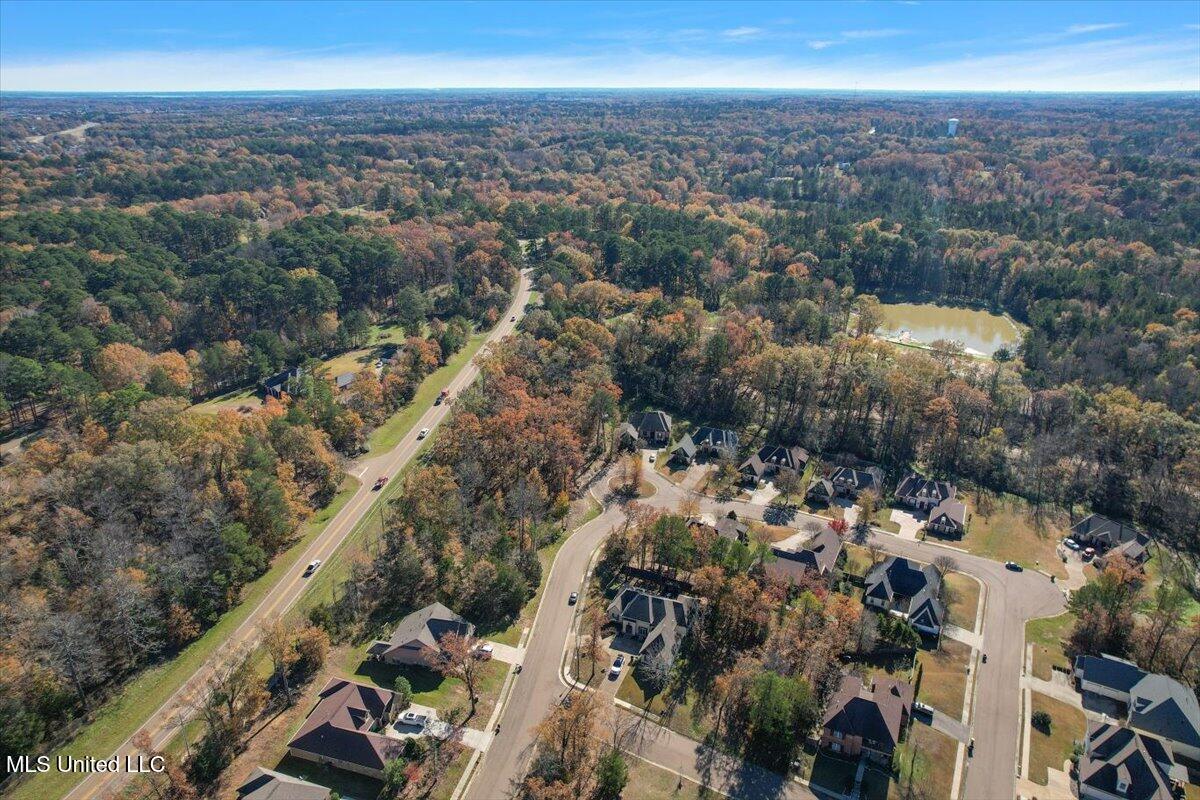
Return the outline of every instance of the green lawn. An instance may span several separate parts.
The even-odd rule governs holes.
[[[406,407],[389,418],[370,435],[368,445],[372,453],[390,450],[406,435],[416,422],[434,402],[441,391],[447,387],[453,377],[478,353],[486,338],[486,333],[481,332],[473,335],[464,348],[450,358],[445,365],[436,370],[424,379],[417,391],[412,402]]]
[[[401,675],[408,679],[413,689],[413,703],[432,707],[444,714],[454,708],[468,709],[469,700],[465,684],[456,678],[442,676],[428,668],[412,666],[393,666],[365,659],[365,653],[369,643],[347,650],[345,658],[341,663],[340,670],[348,679],[392,690],[396,678]],[[486,721],[495,705],[508,668],[507,663],[494,659],[481,664],[480,679],[477,689],[479,700],[474,719]]]
[[[1039,523],[1027,502],[1012,495],[974,497],[967,502],[972,511],[967,533],[959,544],[970,552],[1000,561],[1012,560],[1028,568],[1039,568],[1057,576],[1061,580],[1068,576],[1056,550],[1057,544],[1065,535],[1065,517],[1050,510],[1044,510],[1043,518]]]
[[[930,705],[955,719],[961,719],[963,710],[967,676],[966,668],[970,658],[970,647],[963,643],[943,637],[937,651],[919,650],[917,655],[922,671],[917,699]]]
[[[706,717],[696,718],[693,714],[693,693],[689,691],[683,702],[676,704],[673,708],[669,707],[669,699],[666,692],[648,699],[636,678],[631,663],[627,660],[617,697],[639,708],[646,709],[662,718],[663,722],[671,729],[692,739],[703,740],[711,728],[711,723]]]
[[[957,741],[921,723],[911,725],[905,744],[916,748],[919,754],[918,758],[924,758],[925,768],[923,772],[918,771],[917,782],[926,788],[927,792],[924,796],[929,800],[950,800],[957,750]],[[900,800],[904,795],[903,787],[894,780],[888,790],[889,800]]]
[[[844,548],[846,555],[846,559],[843,568],[844,572],[856,575],[864,576],[872,567],[870,553],[867,548],[854,544],[846,544]]]
[[[90,723],[71,741],[53,754],[106,757],[113,752],[225,642],[276,584],[281,577],[288,572],[311,542],[353,495],[358,486],[357,481],[348,476],[333,501],[309,520],[302,535],[295,544],[277,557],[269,570],[244,590],[241,603],[222,617],[216,624],[174,658],[142,673],[96,712]],[[64,795],[82,778],[79,774],[52,771],[35,775],[15,789],[10,796],[15,800],[37,800]]]
[[[325,765],[319,765],[313,762],[286,755],[273,769],[279,772],[327,787],[337,792],[344,798],[375,798],[383,787],[380,781]]]
[[[969,631],[974,631],[980,596],[980,585],[978,581],[971,577],[961,573],[951,572],[946,575],[945,583],[950,592],[950,601],[947,608],[948,614],[948,620],[951,624]]]
[[[1055,617],[1031,620],[1026,624],[1026,641],[1033,645],[1033,657],[1032,672],[1035,677],[1045,680],[1051,680],[1052,670],[1054,664],[1069,669],[1070,663],[1063,649],[1064,640],[1074,625],[1075,617],[1068,612]]]
[[[1040,785],[1048,785],[1047,768],[1062,769],[1064,761],[1072,756],[1074,741],[1084,739],[1086,731],[1086,718],[1082,711],[1064,703],[1036,692],[1032,692],[1032,714],[1043,710],[1051,715],[1052,724],[1049,736],[1034,726],[1031,732],[1030,741],[1029,779]]]
[[[198,404],[193,405],[190,410],[202,413],[214,414],[225,409],[235,409],[241,406],[259,407],[262,402],[257,393],[256,387],[247,387],[228,392]]]
[[[628,770],[628,780],[625,788],[621,794],[621,800],[710,800],[724,796],[712,789],[708,789],[689,779],[684,778],[627,753],[624,755]]]

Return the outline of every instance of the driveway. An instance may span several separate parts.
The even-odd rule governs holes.
[[[510,664],[517,664],[521,663],[524,653],[520,648],[488,640],[487,644],[491,645],[493,649],[493,658]]]
[[[918,517],[911,512],[900,509],[893,509],[890,514],[890,520],[898,525],[900,529],[898,536],[903,539],[914,541],[918,540],[918,535],[925,521],[923,517]]]

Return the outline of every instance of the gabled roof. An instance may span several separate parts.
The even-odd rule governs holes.
[[[1119,553],[1134,564],[1140,564],[1146,560],[1149,556],[1149,551],[1150,539],[1147,535],[1139,533],[1135,539],[1127,541],[1117,546],[1112,552]]]
[[[319,700],[294,738],[288,743],[288,747],[317,755],[350,763],[374,770],[382,770],[387,761],[398,756],[403,751],[402,742],[374,732],[381,724],[393,697],[393,692],[339,679],[331,679],[320,693]]]
[[[671,416],[660,410],[651,410],[632,414],[628,422],[642,435],[648,433],[661,432],[669,435],[672,425]]]
[[[680,453],[689,459],[695,456],[698,448],[691,436],[684,436],[677,444],[671,453]]]
[[[1079,777],[1081,785],[1131,800],[1172,800],[1170,770],[1174,763],[1169,751],[1158,738],[1141,734],[1126,727],[1106,723],[1094,726],[1088,733],[1084,755],[1080,758]],[[1119,782],[1127,786],[1124,792],[1116,790]]]
[[[1140,536],[1145,536],[1133,527],[1110,519],[1099,514],[1091,514],[1071,527],[1071,536],[1077,539],[1104,543],[1109,546],[1113,546],[1135,540]]]
[[[373,643],[369,651],[373,655],[382,655],[403,648],[425,647],[437,648],[442,638],[451,632],[461,636],[471,636],[475,627],[438,601],[406,616],[398,625],[390,639],[385,642],[379,641]]]
[[[281,773],[257,766],[246,781],[237,790],[239,800],[327,800],[330,796],[330,789]]]
[[[810,484],[806,491],[806,495],[819,497],[830,498],[834,497],[835,493],[834,485],[829,479],[821,478],[816,478]]]
[[[765,445],[741,465],[740,470],[746,471],[748,467],[757,475],[762,475],[766,469],[775,468],[789,468],[796,472],[802,472],[810,457],[808,452],[803,448],[797,446],[787,447],[776,445]]]
[[[829,730],[839,731],[845,735],[860,736],[878,743],[874,749],[892,749],[899,742],[904,718],[912,710],[913,690],[910,684],[892,679],[877,678],[870,689],[865,688],[860,677],[856,675],[846,675],[827,706],[822,725]]]
[[[966,505],[956,500],[948,499],[942,501],[929,512],[928,519],[930,523],[946,524],[948,522],[959,528],[964,528],[967,520],[967,510]]]
[[[807,570],[814,570],[819,574],[823,574],[833,569],[843,547],[841,539],[830,529],[826,528],[815,535],[796,550],[788,550],[771,547],[776,560],[763,563],[763,569],[767,574],[781,581],[797,583]]]
[[[726,516],[716,521],[715,528],[719,535],[723,538],[733,541],[747,541],[750,528],[749,524],[740,520],[735,511],[730,511]]]
[[[690,437],[697,446],[734,450],[738,447],[739,441],[737,433],[731,430],[705,426],[697,429]]]
[[[895,610],[904,612],[912,623],[932,627],[939,627],[945,615],[945,608],[938,596],[942,578],[931,565],[919,565],[904,558],[892,556],[874,567],[866,576],[864,596],[900,606]]]
[[[834,485],[844,487],[852,491],[859,492],[873,489],[877,491],[881,488],[883,481],[882,471],[877,467],[868,467],[864,469],[857,469],[846,466],[838,466],[831,474],[829,479]]]
[[[1193,691],[1178,681],[1165,675],[1151,673],[1144,676],[1130,691],[1129,725],[1175,742],[1179,742],[1194,747],[1200,747],[1200,706]]]
[[[955,497],[957,490],[955,486],[945,481],[940,481],[926,478],[916,473],[910,473],[899,484],[894,494],[896,498],[913,501],[920,500],[932,500],[936,503]]]
[[[672,656],[678,642],[682,640],[698,604],[695,598],[684,596],[669,598],[658,596],[636,587],[626,587],[617,594],[608,609],[610,616],[643,624],[649,629],[639,653],[655,655],[665,652]]]
[[[334,380],[335,388],[342,389],[353,383],[357,377],[357,373],[353,372],[347,372],[337,375]]]
[[[1141,668],[1131,662],[1102,653],[1102,656],[1081,655],[1076,657],[1074,664],[1075,675],[1087,681],[1120,693],[1129,693],[1133,688],[1146,674]]]

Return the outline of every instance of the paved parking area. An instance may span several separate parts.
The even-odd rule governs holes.
[[[919,517],[908,511],[900,509],[892,509],[890,516],[890,520],[895,523],[901,528],[897,535],[901,538],[917,542],[919,533],[925,521],[923,516]]]

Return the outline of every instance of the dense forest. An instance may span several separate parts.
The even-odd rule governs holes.
[[[371,582],[407,587],[386,600],[404,609],[438,598],[486,626],[507,624],[538,582],[536,547],[552,537],[580,475],[624,409],[648,405],[825,454],[849,453],[897,471],[913,464],[976,486],[1079,512],[1092,509],[1141,524],[1187,559],[1200,558],[1200,118],[1194,98],[899,97],[466,92],[438,94],[7,98],[0,121],[0,383],[6,440],[0,484],[0,751],[30,751],[136,671],[174,653],[216,620],[342,483],[342,458],[361,452],[368,432],[411,399],[417,383],[502,313],[521,266],[533,265],[543,306],[525,317],[522,332],[492,353],[423,467],[407,478],[377,558],[355,575],[349,605],[322,609],[327,627],[356,626],[373,614]],[[879,298],[933,300],[1008,313],[1026,329],[1020,346],[978,361],[949,343],[923,352],[877,340]],[[323,377],[319,361],[362,345],[379,325],[400,325],[406,337],[378,375],[365,369],[351,391],[337,393]],[[199,414],[190,405],[298,365],[308,370],[293,396],[252,409]],[[83,139],[25,136],[94,121]],[[958,137],[946,136],[946,117],[962,118]]]

